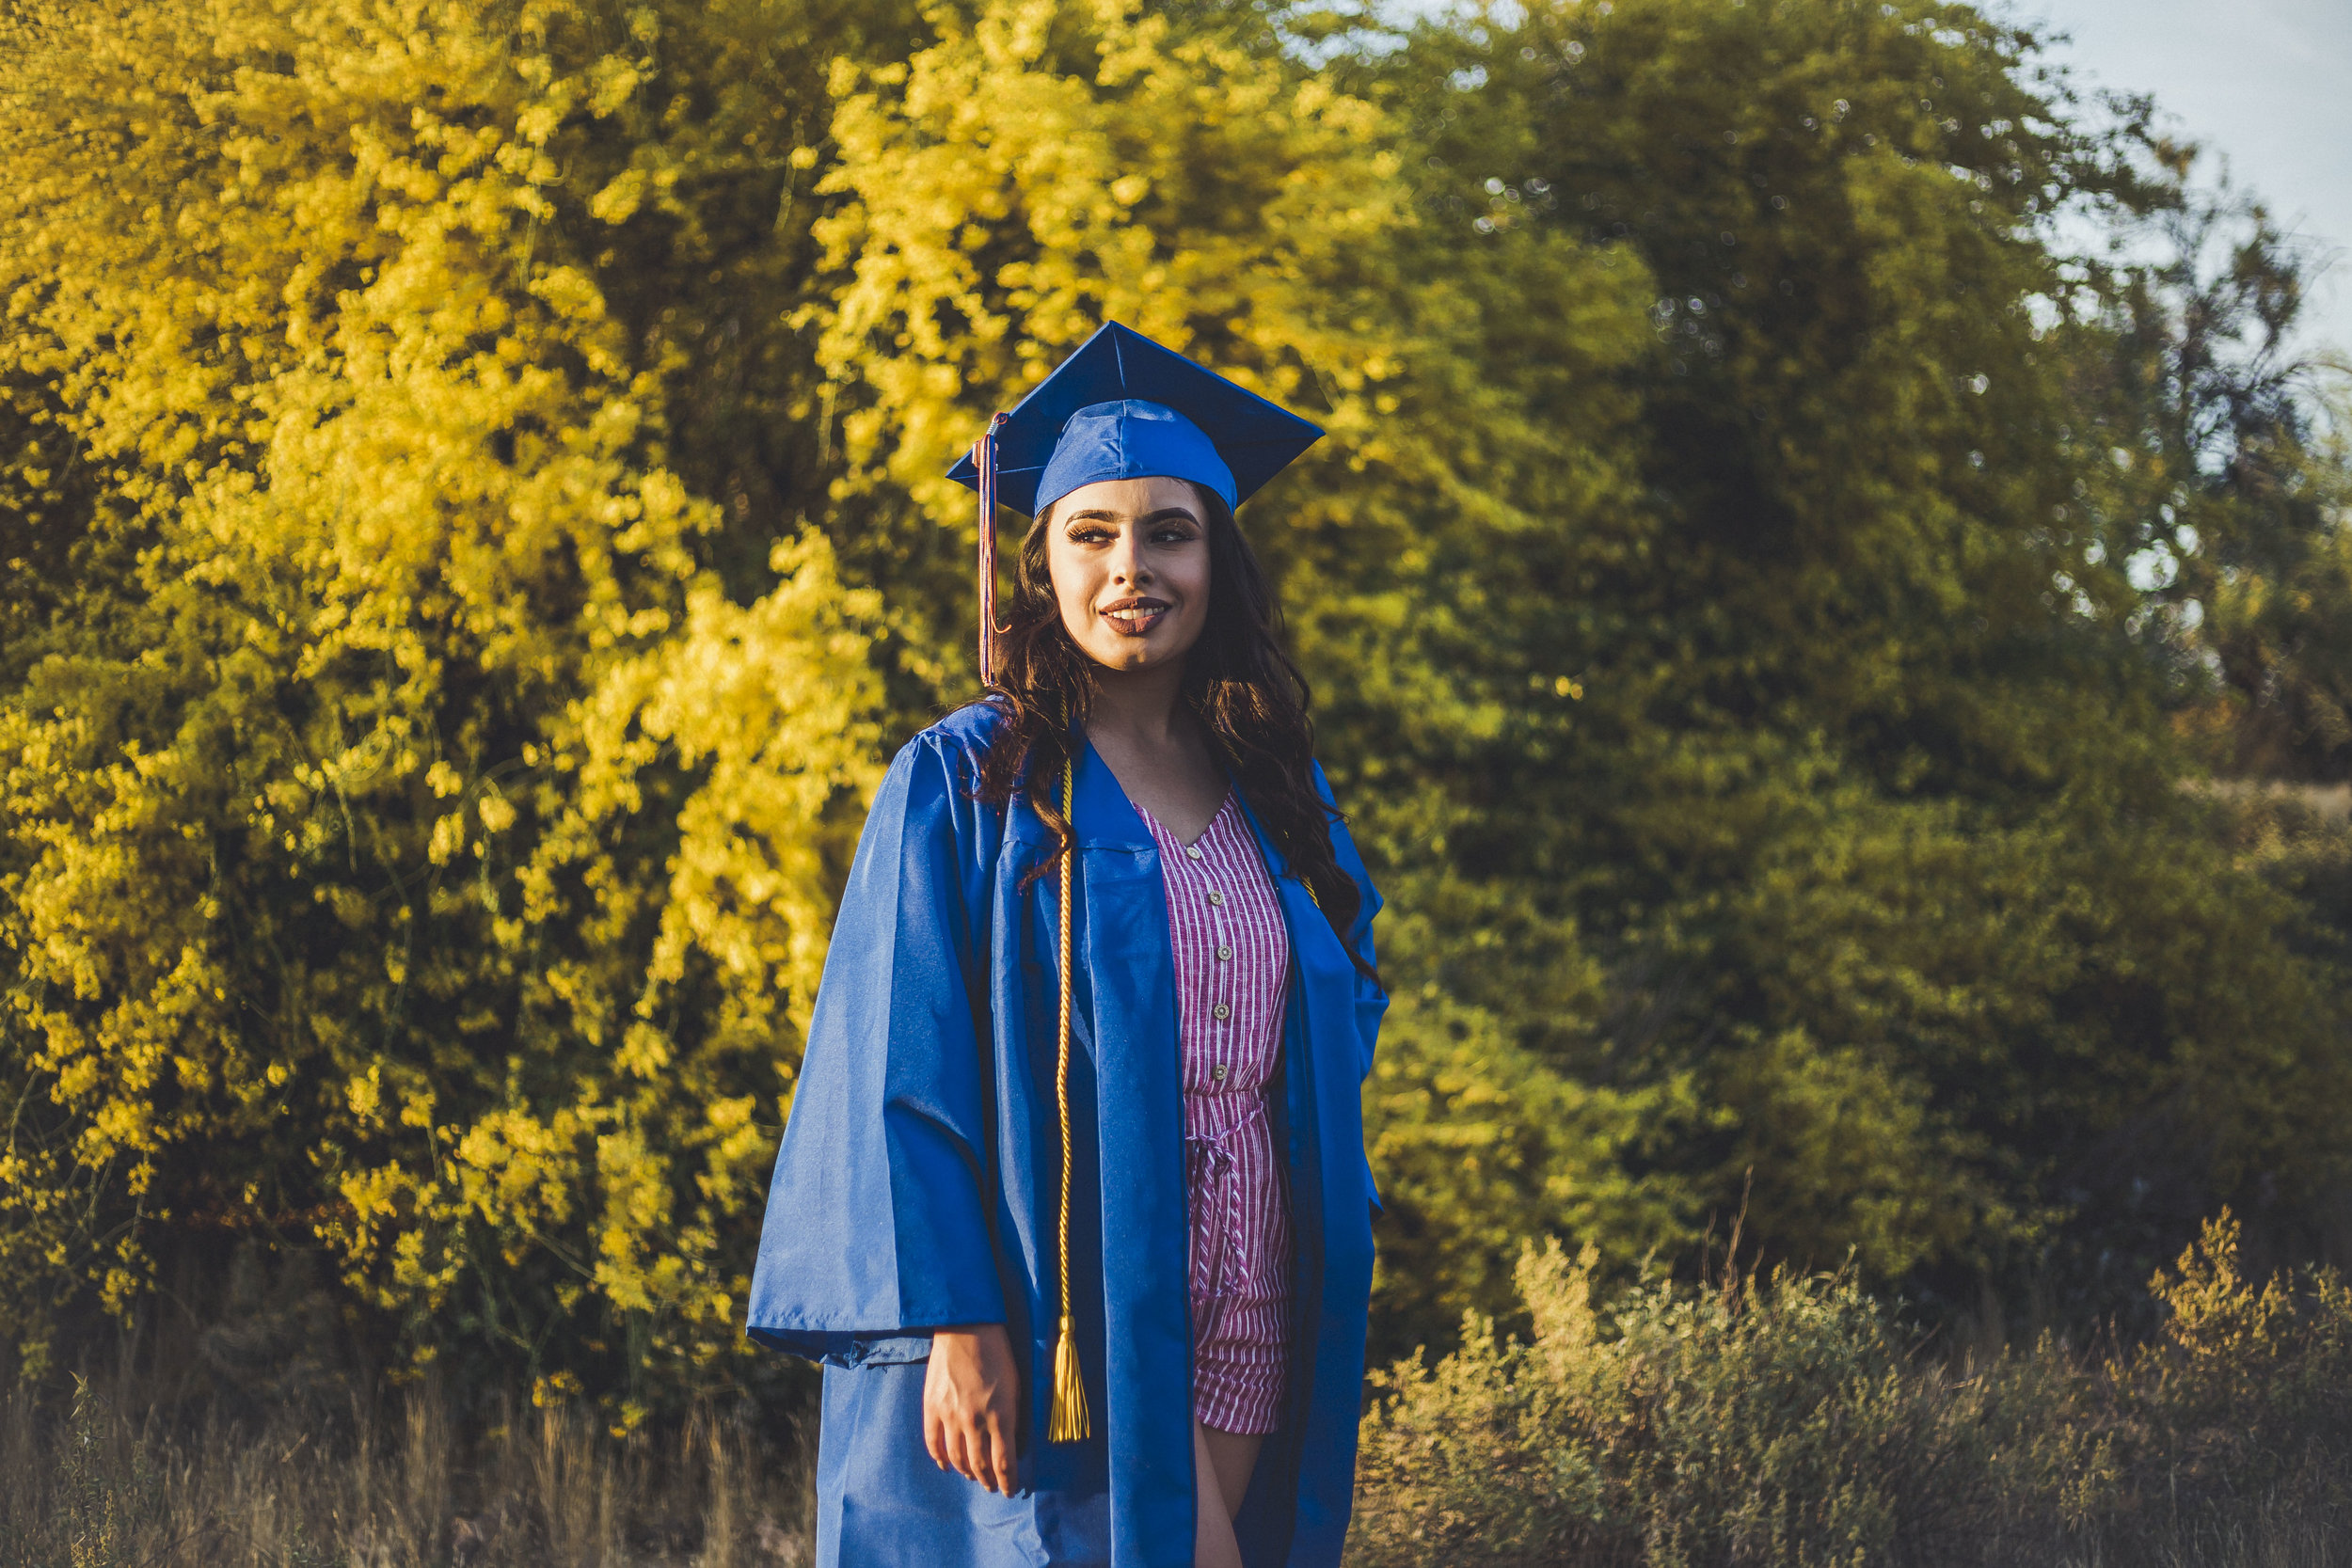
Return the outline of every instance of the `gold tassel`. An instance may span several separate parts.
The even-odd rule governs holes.
[[[1059,1021],[1057,1085],[1062,1150],[1059,1222],[1060,1312],[1047,1440],[1056,1443],[1086,1440],[1090,1434],[1090,1423],[1075,1339],[1072,1303],[1069,1237],[1071,1217],[1073,1138],[1069,1096],[1072,1022],[1072,906],[1074,850],[1073,766],[1067,757],[1063,768],[1061,799],[1064,838],[1059,880]]]
[[[1048,1442],[1061,1443],[1086,1440],[1090,1434],[1089,1417],[1071,1316],[1066,1311],[1061,1317],[1055,1358],[1055,1382],[1047,1435]]]

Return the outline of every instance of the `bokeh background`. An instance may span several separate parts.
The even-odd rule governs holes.
[[[1721,1387],[1788,1511],[1848,1506],[1820,1475],[1942,1475],[1926,1460],[1864,1464],[1836,1390],[1902,1388],[1921,1454],[1999,1424],[1950,1402],[1993,1366],[2023,1368],[2003,1420],[2088,1435],[1968,1483],[2047,1538],[2097,1524],[2206,1454],[2214,1498],[2277,1497],[2341,1421],[2342,1297],[2322,1272],[2352,1246],[2352,542],[2340,319],[2311,304],[2343,169],[2317,137],[2299,162],[2232,144],[2229,179],[2106,11],[2026,16],[1933,0],[1549,0],[1492,9],[1365,11],[1217,0],[23,0],[0,12],[0,1319],[26,1453],[72,1426],[127,1477],[177,1420],[405,1445],[402,1481],[285,1504],[347,1560],[490,1560],[466,1540],[617,1560],[663,1454],[702,1488],[762,1455],[780,1500],[699,1515],[677,1552],[803,1550],[789,1510],[811,1379],[739,1334],[766,1180],[864,801],[894,747],[974,690],[969,495],[942,478],[992,412],[1118,318],[1299,410],[1331,433],[1243,517],[1279,579],[1325,760],[1389,902],[1378,937],[1396,1002],[1364,1092],[1382,1187],[1373,1356],[1451,1368],[1449,1388],[1534,1388],[1511,1336],[1634,1398],[1639,1345],[1829,1369],[1803,1398]],[[1640,1520],[1747,1517],[1669,1492],[1464,1458],[1457,1473],[1521,1478],[1470,1501],[1422,1493],[1417,1433],[1550,1432],[1597,1474],[1765,1484],[1732,1440],[1563,1394],[1374,1411],[1370,1540],[1409,1561],[1428,1518],[1633,1520],[1578,1561],[1926,1560],[1994,1539],[1933,1489],[1682,1548]],[[2267,90],[2319,127],[2307,55],[2265,56]]]

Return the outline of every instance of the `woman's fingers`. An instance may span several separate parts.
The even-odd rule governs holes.
[[[1011,1442],[995,1410],[974,1412],[971,1423],[961,1432],[966,1464],[958,1468],[970,1479],[992,1491],[1009,1496],[1013,1488],[1013,1465]]]
[[[985,1428],[983,1435],[988,1445],[987,1452],[991,1463],[991,1485],[1003,1496],[1010,1497],[1015,1489],[1014,1446],[1010,1433],[1011,1416],[1009,1398],[1001,1398],[992,1402],[985,1413]]]
[[[948,1455],[947,1464],[949,1468],[959,1475],[969,1477],[970,1471],[966,1449],[966,1438],[965,1430],[960,1421],[951,1420],[947,1427],[946,1444]]]
[[[981,1413],[975,1413],[974,1421],[965,1431],[965,1450],[968,1465],[962,1472],[982,1487],[1009,1496],[1012,1489],[1012,1462],[1010,1442],[996,1422]]]
[[[1002,1484],[1000,1468],[1002,1457],[1000,1440],[987,1421],[985,1413],[979,1413],[976,1421],[973,1450],[977,1473],[975,1477],[978,1483],[990,1490],[1002,1493],[1009,1489]]]
[[[927,1371],[923,1406],[923,1433],[926,1451],[935,1465],[945,1468],[949,1466],[948,1435],[948,1409],[940,1368],[936,1361]]]

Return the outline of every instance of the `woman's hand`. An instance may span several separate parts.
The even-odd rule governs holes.
[[[953,1469],[991,1490],[1009,1497],[1015,1489],[1019,1385],[1007,1330],[1001,1323],[933,1330],[923,1400],[925,1444],[936,1465]]]

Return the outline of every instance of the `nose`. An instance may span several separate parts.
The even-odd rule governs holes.
[[[1112,548],[1107,565],[1112,582],[1137,591],[1151,580],[1151,571],[1143,560],[1140,546],[1139,529],[1121,530]]]

